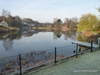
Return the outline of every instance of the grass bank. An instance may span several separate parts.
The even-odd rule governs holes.
[[[0,33],[4,33],[12,31],[18,31],[19,29],[15,27],[0,27]]]
[[[59,28],[53,27],[37,27],[33,29],[45,29],[49,30],[47,29],[52,30],[60,30],[64,31],[73,30],[77,30],[77,28],[71,28],[63,27]]]
[[[77,58],[74,58],[70,60],[57,65],[50,67],[49,67],[45,69],[43,69],[34,73],[33,74],[32,72],[26,75],[99,75],[100,73],[100,66],[99,68],[100,62],[100,58],[99,60],[100,56],[100,51],[94,51],[96,52],[89,53],[81,56]]]

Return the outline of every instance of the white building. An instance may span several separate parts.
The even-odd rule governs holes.
[[[8,25],[5,21],[1,21],[3,22],[0,22],[0,26],[8,27]]]

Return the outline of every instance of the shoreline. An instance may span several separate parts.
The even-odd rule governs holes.
[[[89,38],[92,37],[99,36],[99,32],[97,31],[85,31],[80,33],[85,37]]]
[[[18,31],[20,29],[13,27],[0,27],[0,33],[7,33],[11,31]]]
[[[65,27],[61,28],[51,27],[40,27],[36,28],[32,28],[35,29],[41,29],[54,30],[60,30],[64,31],[73,30],[77,30],[77,28],[69,28]]]

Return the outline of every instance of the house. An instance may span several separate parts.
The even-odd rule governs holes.
[[[0,26],[8,27],[8,25],[5,21],[1,21],[0,24]]]

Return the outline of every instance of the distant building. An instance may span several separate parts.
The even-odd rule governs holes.
[[[5,21],[1,21],[0,24],[0,26],[8,27],[8,25]]]

